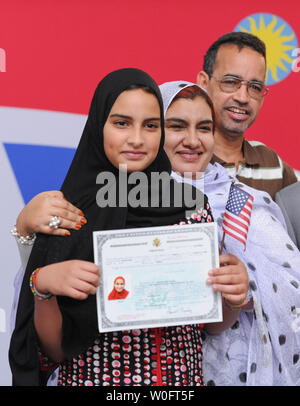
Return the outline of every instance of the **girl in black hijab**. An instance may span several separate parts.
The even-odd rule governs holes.
[[[59,363],[59,385],[163,385],[198,385],[202,383],[201,329],[199,325],[168,327],[99,334],[97,324],[95,290],[99,282],[99,272],[93,261],[92,231],[177,224],[185,220],[186,206],[177,207],[171,197],[170,207],[163,207],[161,189],[159,193],[159,207],[140,207],[122,206],[98,208],[96,197],[99,187],[96,183],[97,176],[104,171],[114,173],[118,192],[119,170],[117,163],[128,163],[128,172],[141,171],[147,176],[150,196],[151,173],[171,172],[171,166],[164,150],[163,107],[159,89],[151,77],[142,71],[135,69],[123,69],[111,73],[102,80],[95,91],[86,125],[74,158],[61,190],[70,202],[83,210],[88,222],[81,230],[72,233],[70,237],[63,238],[46,235],[38,235],[27,266],[21,290],[16,319],[16,326],[12,336],[9,356],[14,385],[44,385],[50,373],[45,361],[41,356],[40,348]],[[143,124],[148,132],[147,137],[157,137],[157,146],[151,138],[152,150],[146,145],[137,149],[137,155],[133,158],[135,151],[121,149],[119,154],[111,145],[105,128],[110,124],[114,104],[127,92],[138,91],[154,96],[152,103],[159,102],[158,116],[150,117]],[[60,342],[61,356],[57,356],[40,333],[43,328],[51,326],[51,309],[58,310],[59,317],[57,330]],[[68,293],[63,289],[62,277],[71,275],[74,270],[85,274],[76,292]],[[30,276],[38,267],[42,267],[35,287],[55,295],[46,301],[35,299],[30,288]],[[210,209],[206,197],[202,214],[189,221],[211,221]],[[131,126],[131,118],[117,113],[117,127]],[[170,177],[171,191],[174,187],[174,180]],[[128,193],[133,185],[127,185]]]

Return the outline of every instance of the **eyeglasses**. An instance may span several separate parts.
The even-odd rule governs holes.
[[[256,81],[251,80],[249,81],[230,76],[227,76],[221,79],[215,78],[217,77],[212,76],[219,84],[221,90],[226,93],[233,93],[240,89],[241,85],[244,84],[247,86],[247,90],[250,97],[254,99],[260,99],[266,96],[269,90],[264,84]]]

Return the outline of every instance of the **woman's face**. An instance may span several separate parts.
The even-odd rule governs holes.
[[[116,291],[120,293],[121,292],[123,291],[125,284],[124,280],[120,278],[118,279],[114,282],[114,287]]]
[[[194,99],[188,99],[180,98],[174,101],[168,109],[165,118],[165,143],[164,148],[171,162],[172,169],[182,175],[186,172],[192,172],[195,179],[197,172],[203,172],[208,164],[212,156],[214,147],[213,128],[212,115],[211,110],[205,99],[198,95]]]
[[[113,105],[106,122],[104,126],[103,134],[104,138],[104,150],[107,157],[112,164],[117,168],[122,164],[127,165],[127,172],[141,171],[148,167],[156,158],[159,148],[161,137],[161,131],[160,110],[158,101],[155,96],[141,89],[126,90],[120,94]]]

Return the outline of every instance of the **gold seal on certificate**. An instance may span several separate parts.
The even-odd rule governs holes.
[[[198,224],[103,231],[93,233],[95,263],[100,266],[101,282],[97,291],[97,307],[99,332],[101,332],[202,323],[217,322],[222,321],[222,306],[220,293],[213,290],[206,282],[209,270],[219,266],[218,240],[217,227],[215,223]]]

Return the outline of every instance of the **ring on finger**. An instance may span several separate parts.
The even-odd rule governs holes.
[[[49,222],[49,227],[54,229],[58,229],[61,223],[61,222],[58,216],[55,216],[51,217],[51,218]]]

